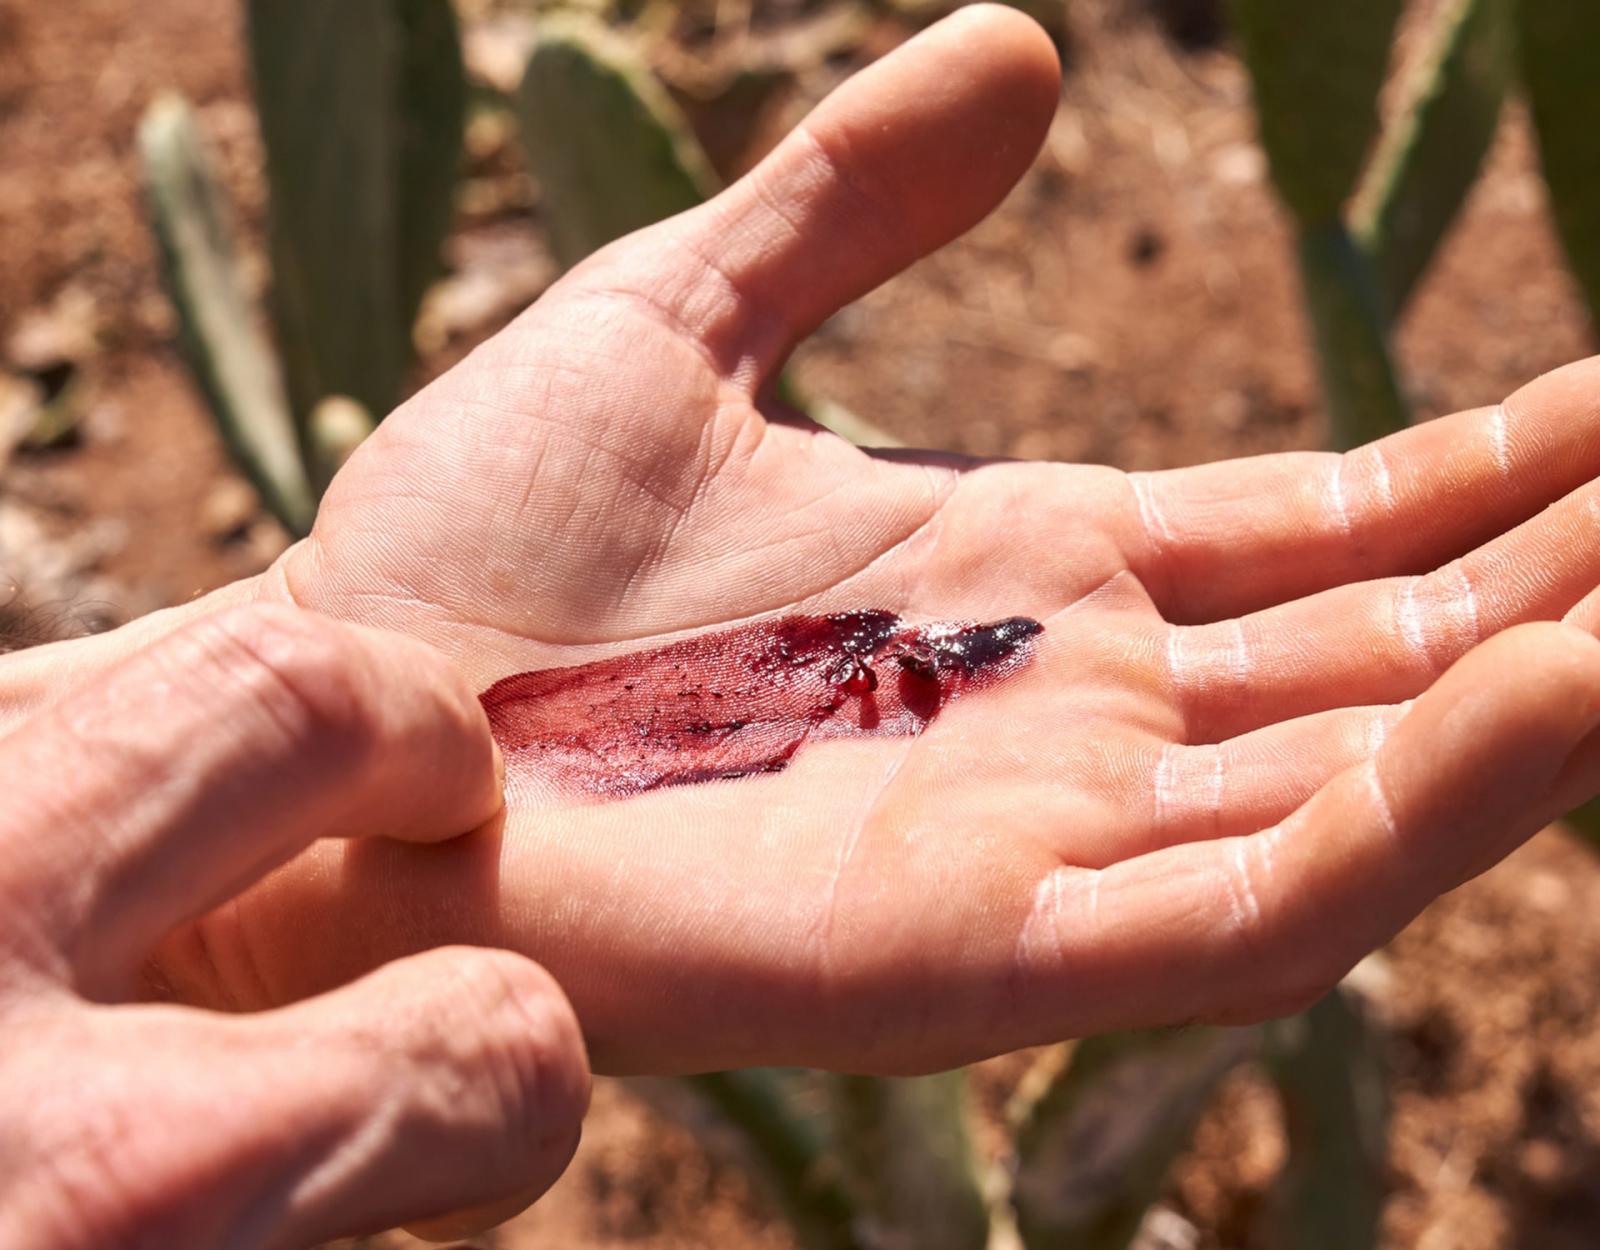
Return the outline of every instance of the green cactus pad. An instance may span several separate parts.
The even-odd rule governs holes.
[[[816,1074],[797,1069],[759,1068],[682,1077],[682,1084],[741,1142],[805,1250],[861,1250],[855,1231],[862,1216],[831,1160],[826,1126],[812,1108]]]
[[[830,1078],[835,1136],[846,1171],[860,1197],[862,1208],[874,1225],[890,1230],[902,1244],[924,1250],[985,1250],[991,1236],[990,1219],[966,1118],[967,1077],[963,1070],[910,1078],[835,1076]]]
[[[259,329],[239,268],[231,216],[187,104],[169,96],[152,105],[138,132],[144,190],[157,236],[164,280],[175,306],[185,354],[229,450],[273,514],[296,536],[309,531],[316,505],[299,456],[294,429],[277,366]]]
[[[557,260],[566,268],[615,239],[697,205],[716,190],[717,179],[681,113],[660,84],[621,37],[575,14],[546,20],[528,64],[520,96],[522,136],[529,163],[542,191],[541,210]]]
[[[1126,1250],[1160,1193],[1169,1170],[1223,1076],[1260,1049],[1259,1029],[1195,1029],[1182,1032],[1126,1032],[1083,1040],[1073,1047],[1070,1060],[1029,1109],[1016,1134],[1017,1164],[1012,1196],[1022,1243],[1029,1250],[1072,1247],[1076,1250]]]
[[[1513,70],[1512,24],[1508,0],[1455,0],[1438,17],[1429,49],[1406,86],[1404,106],[1383,137],[1353,209],[1353,232],[1374,259],[1383,304],[1390,321],[1399,316],[1473,185],[1495,134]]]
[[[1267,1062],[1283,1103],[1288,1134],[1288,1158],[1272,1194],[1271,1211],[1275,1221],[1273,1244],[1291,1245],[1300,1250],[1368,1250],[1378,1244],[1378,1223],[1383,1202],[1389,1103],[1386,1071],[1378,1041],[1365,1017],[1362,1005],[1351,992],[1340,986],[1305,1013],[1268,1025]]]
[[[456,19],[447,0],[249,0],[248,9],[251,59],[270,182],[274,307],[294,411],[303,423],[323,396],[347,394],[375,414],[385,414],[398,400],[411,356],[410,330],[424,290],[438,270],[439,254],[450,220],[462,146],[465,88]]]
[[[1387,322],[1373,264],[1342,223],[1336,222],[1302,232],[1298,242],[1299,268],[1329,420],[1329,439],[1334,448],[1347,450],[1404,428],[1411,418],[1390,353]]]
[[[1519,0],[1516,6],[1523,89],[1531,106],[1543,166],[1555,218],[1572,269],[1586,297],[1593,318],[1600,323],[1600,141],[1594,129],[1600,107],[1600,68],[1595,57],[1600,46],[1600,5],[1593,0]]]
[[[1297,3],[1286,0],[1231,0],[1231,11],[1254,86],[1260,133],[1279,192],[1303,224],[1318,225],[1337,219],[1351,194],[1378,131],[1377,98],[1387,70],[1391,37],[1403,0],[1345,0],[1341,3]]]

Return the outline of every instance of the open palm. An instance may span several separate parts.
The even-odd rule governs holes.
[[[600,1068],[661,1071],[780,1061],[895,1072],[951,1064],[1020,1045],[1124,1025],[1266,1014],[1302,1005],[1439,893],[1482,868],[1597,783],[1585,741],[1600,716],[1600,647],[1582,629],[1553,624],[1494,637],[1443,678],[1450,664],[1509,625],[1576,613],[1600,574],[1591,473],[1600,463],[1595,368],[1554,375],[1500,407],[1431,424],[1344,457],[1308,453],[1133,477],[1105,468],[866,453],[785,413],[765,396],[790,347],[840,306],[975,223],[1026,168],[1053,113],[1058,71],[1044,36],[1009,9],[970,8],[846,85],[754,173],[708,206],[615,245],[568,276],[516,324],[390,418],[333,484],[314,534],[265,576],[262,593],[424,638],[463,664],[482,688],[513,671],[572,664],[767,615],[883,607],[916,621],[1032,616],[1045,624],[1035,662],[1005,683],[951,705],[920,737],[835,740],[806,747],[782,773],[568,806],[512,803],[504,825],[446,845],[335,844],[295,862],[207,925],[220,961],[248,958],[260,998],[295,998],[408,949],[459,940],[510,945],[541,960],[570,992]]]

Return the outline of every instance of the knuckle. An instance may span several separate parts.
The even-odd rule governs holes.
[[[380,724],[366,695],[364,658],[347,627],[303,610],[279,605],[254,605],[217,614],[191,626],[193,641],[204,651],[221,686],[278,727],[293,744],[312,742],[348,754],[358,754],[375,746]]]
[[[1290,913],[1272,902],[1281,895],[1273,880],[1276,871],[1271,836],[1258,835],[1238,842],[1236,852],[1227,859],[1226,890],[1230,903],[1229,937],[1233,950],[1232,962],[1242,973],[1231,981],[1239,989],[1239,998],[1217,1015],[1229,1022],[1252,1022],[1291,1014],[1317,1001],[1343,974],[1354,961],[1346,958],[1342,943],[1331,941],[1314,912],[1295,908]]]
[[[471,1073],[476,1083],[490,1073],[496,1114],[518,1128],[522,1145],[535,1156],[567,1144],[588,1105],[590,1083],[582,1036],[573,1011],[553,978],[535,963],[512,952],[479,948],[449,948],[434,955],[452,964],[447,973],[452,1000],[442,1015],[466,1025],[452,1032],[452,1062],[457,1069]]]
[[[28,1245],[42,1248],[113,1247],[189,1243],[196,1231],[192,1226],[196,1196],[201,1190],[188,1166],[194,1158],[165,1138],[151,1113],[160,1107],[141,1101],[112,1054],[104,1054],[104,1038],[84,1042],[82,1026],[77,1024],[69,1049],[101,1051],[104,1061],[86,1076],[81,1067],[61,1066],[58,1046],[40,1047],[7,1077],[24,1077],[31,1094],[20,1107],[9,1108],[0,1135],[0,1158],[12,1157],[23,1164],[0,1178],[0,1244],[9,1245],[8,1228],[26,1229]]]
[[[1267,842],[1240,838],[1234,845],[1234,852],[1225,861],[1224,875],[1229,904],[1229,929],[1242,963],[1259,965],[1272,957],[1276,947],[1267,912],[1262,907],[1261,898],[1271,897],[1270,877],[1273,871]]]
[[[61,1123],[56,1148],[49,1152],[36,1193],[41,1215],[62,1234],[62,1244],[127,1245],[167,1224],[174,1197],[158,1177],[131,1178],[119,1160],[133,1127],[127,1114],[109,1103],[100,1103],[92,1109],[86,1108]]]

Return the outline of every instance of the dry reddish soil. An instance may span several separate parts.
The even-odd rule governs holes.
[[[973,452],[1097,460],[1135,468],[1318,444],[1323,429],[1283,220],[1263,182],[1241,69],[1227,50],[1206,44],[1206,4],[1169,4],[1183,38],[1150,16],[1155,0],[1076,0],[1067,33],[1068,71],[1058,122],[1035,169],[1002,209],[970,236],[830,321],[797,359],[801,381],[908,440]],[[82,427],[69,447],[16,456],[0,475],[0,504],[24,508],[28,526],[0,530],[0,569],[53,568],[64,580],[39,594],[64,629],[114,620],[184,598],[261,567],[284,541],[244,500],[177,359],[139,205],[131,149],[137,117],[159,90],[179,88],[200,105],[250,237],[258,238],[263,196],[233,4],[204,0],[0,0],[0,369],[55,352],[75,365]],[[1575,1249],[1600,1239],[1600,870],[1583,848],[1551,831],[1488,875],[1442,900],[1393,943],[1379,1005],[1395,1087],[1384,1245],[1392,1250]],[[1533,375],[1591,350],[1590,325],[1561,266],[1522,116],[1511,111],[1481,184],[1399,336],[1410,386],[1425,416],[1496,400]],[[617,1084],[601,1084],[585,1144],[569,1174],[504,1244],[585,1247],[790,1246],[790,1239],[742,1173]],[[425,372],[442,368],[548,279],[533,189],[493,133],[479,136],[452,259],[460,273],[499,274],[503,287],[436,332]],[[1264,1246],[1256,1215],[1281,1153],[1281,1125],[1258,1077],[1232,1082],[1175,1174],[1167,1200],[1209,1248]],[[827,58],[763,99],[695,108],[726,173],[739,170],[843,73],[902,34],[880,22],[861,35],[858,54]],[[1001,1063],[986,1080],[1004,1083],[1016,1069]]]

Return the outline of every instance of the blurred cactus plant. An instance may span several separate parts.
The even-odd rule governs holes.
[[[1384,126],[1377,123],[1377,98],[1388,71],[1390,45],[1402,0],[1355,0],[1343,5],[1286,5],[1277,0],[1229,0],[1256,96],[1259,134],[1281,199],[1295,221],[1303,286],[1335,447],[1349,448],[1402,428],[1412,417],[1391,349],[1391,333],[1477,178],[1509,92],[1519,84],[1530,110],[1553,213],[1570,265],[1594,322],[1600,323],[1600,145],[1590,128],[1600,97],[1593,50],[1600,45],[1600,5],[1593,0],[1446,0],[1429,10],[1422,51],[1398,89],[1399,103]],[[1600,847],[1599,800],[1570,815],[1569,824]]]
[[[1534,120],[1542,164],[1558,229],[1574,274],[1596,319],[1600,319],[1600,142],[1592,128],[1600,100],[1600,76],[1596,62],[1596,49],[1600,47],[1600,5],[1590,0],[1515,0],[1516,30],[1523,87]]]
[[[1231,0],[1231,11],[1255,89],[1259,131],[1278,193],[1295,221],[1302,281],[1335,445],[1348,448],[1403,427],[1411,416],[1390,346],[1392,328],[1474,182],[1493,135],[1511,77],[1510,0],[1444,0],[1422,36],[1426,47],[1399,88],[1399,105],[1381,126],[1377,103],[1389,69],[1391,43],[1403,0],[1356,0],[1342,5],[1286,5],[1274,0]]]
[[[1349,211],[1352,232],[1376,267],[1375,279],[1384,315],[1392,322],[1403,311],[1475,181],[1498,125],[1503,101],[1511,84],[1513,32],[1508,0],[1455,0],[1444,7],[1405,89],[1403,108],[1384,130]]]
[[[688,1078],[685,1083],[715,1122],[733,1130],[742,1152],[778,1200],[807,1250],[1125,1250],[1139,1242],[1167,1186],[1169,1172],[1225,1078],[1247,1066],[1268,1077],[1277,1091],[1287,1127],[1288,1156],[1272,1200],[1262,1211],[1262,1231],[1287,1250],[1359,1250],[1376,1244],[1386,1132],[1386,1087],[1375,1040],[1358,997],[1341,987],[1305,1014],[1266,1026],[1128,1032],[1046,1049],[1036,1057],[1004,1112],[1004,1136],[980,1151],[970,1130],[978,1115],[963,1071],[916,1078],[866,1078],[769,1069]]]
[[[1274,1244],[1301,1250],[1346,1250],[1377,1245],[1387,1156],[1388,1096],[1386,1071],[1376,1038],[1355,995],[1341,986],[1304,1013],[1266,1026],[1266,1059],[1285,1112],[1289,1153],[1269,1204]]]
[[[1354,0],[1346,5],[1286,5],[1273,0],[1229,0],[1255,93],[1259,131],[1278,193],[1296,223],[1303,283],[1335,444],[1346,448],[1400,428],[1412,418],[1390,348],[1391,332],[1478,176],[1508,94],[1518,84],[1529,105],[1554,215],[1574,275],[1596,317],[1600,309],[1600,149],[1588,127],[1600,94],[1592,53],[1600,39],[1600,6],[1589,0],[1446,0],[1428,9],[1410,71],[1397,85],[1398,104],[1380,126],[1377,107],[1402,0]]]
[[[551,247],[559,263],[568,268],[611,241],[699,204],[718,189],[717,177],[683,115],[664,89],[621,36],[575,14],[564,14],[544,22],[526,69],[519,99],[522,143],[541,190],[541,212]]]
[[[1162,1192],[1172,1162],[1185,1145],[1223,1077],[1261,1050],[1261,1029],[1247,1028],[1113,1034],[1076,1043],[1061,1074],[1012,1112],[1017,1121],[1011,1200],[1021,1241],[1026,1248],[1071,1247],[1075,1250],[1121,1250],[1132,1242]]]
[[[158,101],[143,118],[139,138],[145,186],[170,294],[176,308],[184,350],[229,451],[270,510],[292,533],[306,533],[315,512],[315,500],[297,441],[279,369],[267,341],[255,328],[255,317],[238,262],[232,217],[187,104],[171,95]]]
[[[582,12],[562,12],[545,19],[528,61],[517,101],[523,149],[541,191],[540,211],[552,252],[563,267],[570,267],[600,248],[632,232],[699,205],[719,189],[719,179],[686,118],[627,37]],[[880,447],[902,446],[899,440],[836,403],[805,395],[790,376],[777,386],[777,402],[806,414],[816,423],[858,444]]]
[[[308,532],[320,490],[373,424],[399,400],[413,359],[411,331],[423,294],[436,275],[453,208],[464,126],[465,82],[456,18],[449,0],[252,0],[247,6],[249,49],[268,171],[272,317],[277,356],[256,327],[225,201],[189,109],[178,99],[161,100],[148,112],[139,134],[144,182],[187,357],[230,450],[273,514],[295,535]]]

